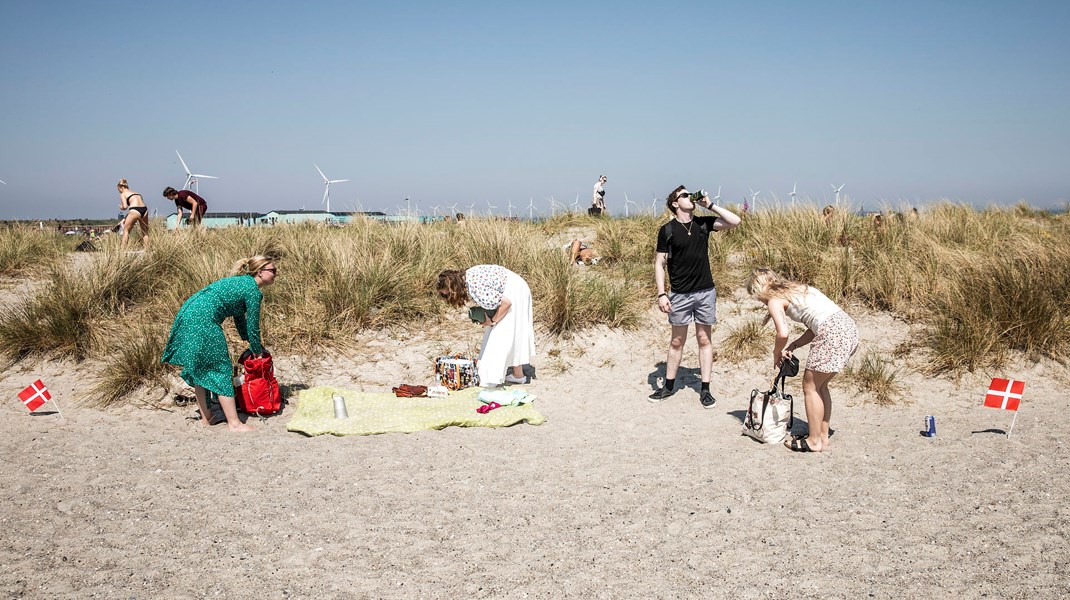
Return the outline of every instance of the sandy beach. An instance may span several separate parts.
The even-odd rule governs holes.
[[[140,406],[104,411],[79,405],[94,374],[93,363],[19,363],[0,378],[0,505],[0,594],[7,598],[653,598],[1064,597],[1070,590],[1066,429],[1070,423],[1064,400],[1069,371],[1056,363],[1016,363],[996,373],[974,373],[956,380],[919,375],[917,356],[895,361],[907,403],[878,407],[835,382],[832,451],[821,455],[796,454],[740,436],[740,422],[751,388],[769,386],[767,359],[715,363],[715,410],[699,406],[696,345],[689,339],[680,379],[687,388],[656,406],[645,399],[662,367],[668,329],[654,308],[638,331],[592,330],[565,341],[541,335],[533,392],[548,422],[501,429],[467,428],[362,437],[303,437],[284,428],[295,407],[255,424],[259,431],[241,436],[189,420],[194,408],[172,406],[184,386],[141,392]],[[400,383],[428,383],[431,361],[444,349],[478,345],[478,328],[458,326],[438,336],[396,331],[370,332],[356,351],[313,358],[278,356],[278,376],[288,390],[327,384],[380,392]],[[1013,414],[980,407],[991,376],[1024,378],[1027,392],[1011,438],[1004,435]],[[855,312],[865,347],[890,350],[909,337],[909,326],[886,315]],[[29,415],[15,395],[36,378],[44,379],[65,415]],[[754,304],[725,293],[715,345],[735,320],[753,317]],[[919,436],[923,415],[936,415],[938,436]],[[788,387],[797,398],[797,429],[805,426],[798,377]]]

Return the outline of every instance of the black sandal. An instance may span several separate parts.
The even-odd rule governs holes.
[[[797,452],[814,452],[809,446],[807,441],[805,437],[800,438],[793,438],[789,446],[788,446],[790,450]]]

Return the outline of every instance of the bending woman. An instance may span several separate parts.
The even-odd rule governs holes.
[[[784,279],[768,268],[758,268],[753,271],[747,284],[747,291],[754,298],[766,304],[776,330],[773,358],[774,369],[779,368],[782,360],[792,356],[794,350],[813,342],[803,380],[805,407],[809,429],[807,436],[795,436],[784,444],[792,450],[804,452],[818,452],[829,449],[829,422],[833,406],[828,384],[844,367],[857,348],[858,332],[855,322],[838,306],[817,289],[800,283]],[[784,316],[806,326],[808,330],[788,345],[789,330]]]
[[[146,206],[141,195],[129,188],[127,180],[123,178],[116,184],[120,195],[120,210],[127,211],[122,224],[123,228],[121,245],[125,248],[130,233],[136,224],[140,225],[143,243],[146,251],[149,247],[149,224]]]
[[[234,397],[232,362],[222,324],[227,317],[233,317],[240,338],[248,341],[250,349],[257,358],[263,356],[260,331],[261,288],[273,284],[277,271],[272,260],[264,256],[254,256],[237,262],[234,267],[234,275],[211,283],[188,299],[183,305],[176,316],[161,362],[182,367],[181,377],[194,388],[203,424],[211,425],[207,403],[206,390],[217,394],[231,432],[252,431],[254,427],[242,423],[238,417]]]
[[[508,383],[525,383],[522,366],[529,363],[535,352],[532,297],[528,284],[516,273],[497,265],[478,265],[464,271],[446,270],[438,274],[437,291],[451,306],[462,307],[469,300],[487,310],[497,310],[492,318],[488,316],[482,324],[486,329],[481,347],[477,368],[481,386],[494,387],[502,384],[503,380]],[[511,373],[506,375],[506,368],[511,366]]]

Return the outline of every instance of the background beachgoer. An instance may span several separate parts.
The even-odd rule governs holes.
[[[604,186],[607,181],[606,176],[601,175],[594,186],[592,198],[592,205],[590,213],[596,215],[600,215],[604,214],[606,209],[605,200],[605,191]]]
[[[482,323],[486,328],[478,360],[478,372],[481,386],[494,387],[503,383],[526,383],[522,367],[530,362],[535,353],[532,298],[529,286],[522,277],[504,267],[496,265],[476,265],[464,271],[446,270],[439,274],[436,287],[439,294],[452,306],[461,307],[469,300],[487,310],[497,309],[495,315]],[[511,367],[511,373],[505,375],[507,367]]]
[[[230,431],[248,431],[254,428],[241,422],[237,414],[234,396],[232,362],[222,324],[227,317],[233,317],[239,336],[248,341],[250,349],[257,358],[263,356],[264,350],[261,342],[260,323],[262,288],[274,282],[277,271],[272,259],[259,255],[238,261],[234,267],[232,276],[213,282],[189,298],[176,315],[161,361],[182,367],[181,377],[194,388],[203,424],[212,425],[207,404],[206,390],[218,395]]]
[[[183,212],[186,208],[190,210],[189,225],[196,225],[200,223],[207,210],[207,205],[204,199],[197,194],[189,190],[176,190],[168,186],[163,192],[163,196],[175,202],[176,206],[178,219],[176,223],[176,228],[181,224],[183,216]]]
[[[753,271],[747,284],[747,291],[754,298],[765,303],[776,330],[773,352],[773,369],[779,369],[782,360],[792,356],[795,349],[812,343],[803,380],[804,398],[809,431],[806,436],[796,436],[784,444],[792,450],[804,452],[818,452],[829,449],[829,422],[833,408],[828,384],[844,367],[857,348],[859,338],[856,324],[841,308],[815,288],[783,278],[770,269],[760,268]],[[791,343],[786,345],[789,333],[785,317],[805,325],[809,329]]]
[[[129,235],[135,224],[139,224],[141,229],[143,245],[146,250],[149,248],[150,238],[149,220],[147,215],[148,211],[141,195],[129,188],[127,180],[123,178],[118,182],[117,187],[120,197],[120,209],[127,212],[121,224],[122,239],[121,245],[125,247],[127,243]]]

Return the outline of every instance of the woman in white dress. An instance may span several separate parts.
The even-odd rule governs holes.
[[[439,274],[436,288],[441,297],[454,307],[461,307],[470,301],[488,311],[495,311],[493,316],[488,315],[481,324],[486,328],[478,361],[477,369],[481,387],[494,387],[505,383],[527,383],[522,368],[535,353],[532,298],[530,288],[523,278],[502,266],[494,265],[476,265],[464,271],[446,270]],[[512,371],[506,374],[507,367]]]

